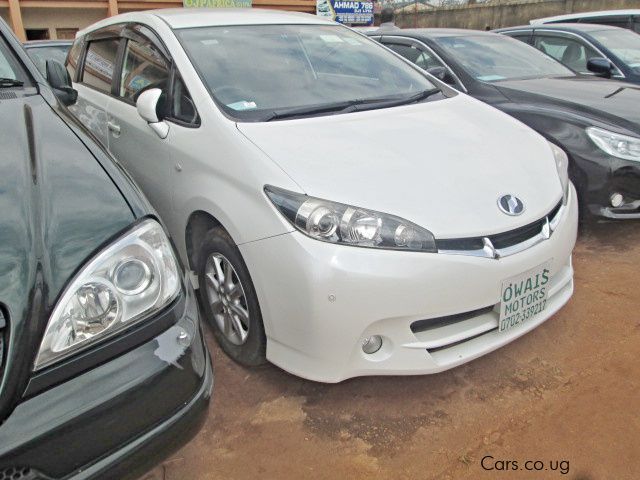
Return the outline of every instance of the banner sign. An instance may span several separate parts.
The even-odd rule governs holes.
[[[374,18],[373,5],[373,1],[356,1],[334,0],[317,0],[316,10],[318,16],[330,18],[340,23],[351,25],[373,25]]]
[[[183,6],[187,8],[194,7],[221,8],[248,8],[252,7],[252,0],[183,0]]]

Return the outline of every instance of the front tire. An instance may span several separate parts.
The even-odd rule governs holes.
[[[197,271],[199,286],[199,295],[206,319],[212,327],[214,335],[224,352],[235,361],[246,366],[258,366],[266,362],[266,338],[257,296],[247,268],[237,247],[227,232],[221,227],[217,227],[207,232],[199,248]]]

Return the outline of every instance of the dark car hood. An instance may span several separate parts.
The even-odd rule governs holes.
[[[586,76],[571,78],[549,78],[505,81],[497,82],[493,84],[497,89],[511,100],[518,103],[534,102],[538,105],[548,103],[550,108],[560,108],[593,118],[594,120],[614,124],[635,132],[640,132],[640,87],[627,83]]]
[[[34,355],[54,303],[68,281],[93,252],[109,239],[134,221],[134,212],[105,170],[88,149],[39,94],[12,99],[0,99],[0,264],[0,305],[9,319],[3,333],[5,357],[0,368],[0,423],[6,415],[30,371]]]

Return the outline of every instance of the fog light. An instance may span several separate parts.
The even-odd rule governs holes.
[[[611,205],[615,208],[621,207],[624,203],[624,198],[622,194],[618,193],[613,193],[610,197],[610,201]]]
[[[379,335],[374,335],[367,338],[363,341],[362,345],[362,349],[364,353],[368,354],[372,354],[376,352],[381,349],[382,343],[382,339]]]

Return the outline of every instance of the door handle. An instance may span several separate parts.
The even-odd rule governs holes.
[[[119,125],[116,124],[111,122],[107,122],[108,129],[116,136],[120,134],[121,133],[121,129]]]

